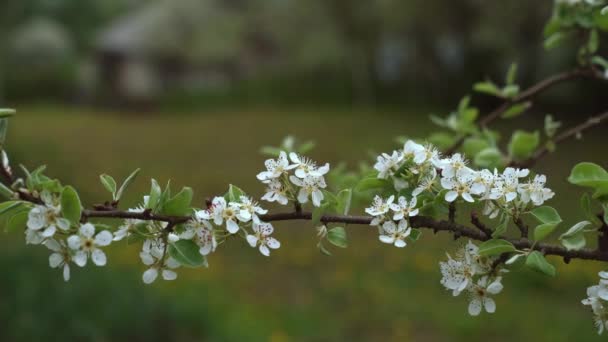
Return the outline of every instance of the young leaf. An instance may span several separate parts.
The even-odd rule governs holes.
[[[337,196],[337,209],[338,213],[345,215],[348,215],[351,205],[353,194],[352,189],[347,189],[340,191]]]
[[[596,190],[594,197],[598,197],[608,193],[608,172],[600,166],[596,164],[587,162],[583,162],[578,164],[573,168],[569,177],[568,176],[568,181],[573,184],[585,187],[589,187]]]
[[[506,83],[507,85],[511,85],[514,84],[516,79],[518,66],[517,63],[512,63],[510,66],[506,76]]]
[[[61,194],[61,210],[64,218],[70,221],[72,224],[77,225],[81,219],[82,207],[79,196],[74,188],[70,186],[66,186],[63,190]]]
[[[23,230],[26,226],[28,218],[28,211],[20,211],[15,214],[11,217],[8,220],[5,227],[5,232],[11,232],[15,230]]]
[[[122,196],[128,187],[132,184],[139,173],[140,169],[138,168],[129,175],[122,184],[116,193],[115,200],[120,200]]]
[[[16,111],[12,109],[6,109],[2,108],[1,110],[0,108],[0,118],[6,118],[11,117],[15,115]]]
[[[336,227],[329,230],[327,236],[328,241],[334,245],[341,248],[346,248],[347,246],[347,237],[345,229],[342,227]]]
[[[14,198],[14,193],[11,189],[4,185],[5,184],[0,183],[0,195],[7,199],[11,199]]]
[[[240,196],[245,196],[245,192],[237,186],[230,184],[229,189],[227,195],[227,200],[230,202],[236,202],[240,201]]]
[[[497,168],[501,167],[504,163],[503,157],[501,153],[497,148],[493,147],[489,147],[481,151],[476,155],[475,154],[474,163],[478,166],[484,168]]]
[[[554,232],[557,227],[557,223],[545,223],[535,227],[534,232],[534,240],[536,241],[540,241],[544,239],[548,236],[553,232]]]
[[[538,251],[532,251],[528,256],[526,260],[526,266],[540,273],[551,276],[555,276],[556,272],[555,267],[548,262],[543,255]]]
[[[180,263],[181,265],[189,267],[198,267],[206,265],[206,260],[204,256],[200,254],[199,250],[200,248],[196,243],[191,240],[180,240],[170,245],[169,246],[168,251],[170,256]]]
[[[115,181],[114,178],[106,174],[102,174],[101,176],[100,174],[100,180],[102,184],[105,188],[107,190],[112,194],[114,200],[115,198],[116,200],[116,188],[117,186]]]
[[[507,119],[516,117],[522,114],[528,109],[531,107],[532,103],[528,101],[529,102],[525,102],[513,105],[502,114],[501,117]]]
[[[147,205],[146,206],[147,209],[155,209],[158,204],[159,203],[162,191],[161,187],[155,179],[151,179],[151,188],[149,196]]]
[[[191,212],[191,208],[190,208],[193,196],[193,192],[191,188],[185,186],[180,192],[170,199],[166,201],[163,207],[162,213],[166,215],[179,216],[183,216],[187,215]]]
[[[586,239],[583,233],[581,232],[577,234],[576,234],[566,237],[560,238],[561,244],[569,250],[578,250],[584,248],[586,245]]]
[[[585,228],[586,227],[592,223],[588,221],[581,221],[574,225],[567,231],[560,236],[560,239],[573,236],[583,232]]]
[[[517,160],[523,160],[529,158],[539,145],[540,140],[539,131],[531,132],[527,132],[520,130],[516,130],[513,134],[509,143],[508,147],[509,155],[513,158]]]
[[[479,246],[479,254],[482,256],[492,256],[499,255],[503,253],[513,252],[517,250],[513,245],[513,244],[508,241],[500,239],[494,239],[483,242]]]
[[[563,221],[557,211],[553,208],[549,206],[542,206],[534,209],[530,212],[540,223],[559,223]]]
[[[360,181],[356,186],[356,188],[355,188],[357,192],[361,192],[371,190],[383,189],[389,187],[393,186],[392,185],[389,181],[375,177],[368,177],[370,178],[365,178]]]
[[[474,91],[498,97],[502,97],[502,92],[497,85],[490,81],[487,81],[483,82],[479,82],[474,84],[473,89]]]

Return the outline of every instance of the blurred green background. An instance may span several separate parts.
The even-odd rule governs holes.
[[[310,157],[334,165],[343,160],[353,169],[371,154],[396,148],[394,136],[425,136],[434,129],[427,118],[428,113],[447,114],[473,82],[488,76],[500,80],[511,61],[520,63],[520,80],[529,83],[553,71],[569,68],[575,56],[566,49],[546,53],[542,49],[542,26],[550,14],[551,1],[512,0],[506,3],[471,0],[452,2],[436,0],[383,1],[268,1],[4,0],[0,6],[0,104],[20,109],[11,123],[7,147],[14,165],[48,165],[50,175],[76,187],[88,205],[106,199],[97,175],[107,173],[120,178],[141,166],[142,174],[123,204],[132,207],[149,188],[148,177],[193,187],[201,207],[204,198],[224,192],[229,182],[259,197],[264,189],[254,178],[266,159],[258,153],[262,145],[276,145],[287,134],[318,142]],[[64,284],[59,271],[48,268],[48,251],[43,247],[25,248],[21,234],[3,235],[0,241],[0,341],[68,340],[99,341],[127,340],[240,341],[360,340],[431,341],[533,340],[546,341],[598,340],[588,309],[579,304],[588,286],[596,282],[601,263],[575,261],[566,266],[557,258],[558,279],[549,279],[527,271],[506,276],[495,314],[469,318],[466,297],[455,298],[441,287],[438,262],[458,246],[448,236],[424,231],[422,239],[402,250],[381,245],[373,228],[357,226],[348,227],[350,247],[326,258],[317,251],[315,231],[304,223],[286,222],[275,225],[283,246],[268,259],[242,242],[229,242],[210,257],[210,269],[180,270],[178,280],[143,286],[137,246],[115,245],[110,247],[108,268],[73,269],[72,280]],[[582,219],[577,208],[580,191],[564,181],[576,161],[593,161],[605,166],[605,137],[596,131],[559,148],[559,155],[550,155],[537,169],[549,175],[549,184],[558,194],[552,202],[569,224]],[[541,128],[543,115],[550,112],[569,125],[606,104],[605,85],[576,83],[554,89],[539,100],[540,109],[500,126],[505,133],[518,126]],[[476,95],[483,113],[495,103]]]

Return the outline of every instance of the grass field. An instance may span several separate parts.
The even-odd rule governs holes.
[[[526,271],[506,276],[504,292],[497,297],[497,313],[472,319],[466,314],[467,298],[454,298],[440,286],[438,264],[447,248],[456,248],[448,236],[425,231],[422,240],[401,251],[378,243],[375,231],[366,227],[348,227],[350,244],[347,250],[336,250],[332,258],[317,253],[314,229],[302,223],[284,223],[276,225],[282,248],[267,259],[243,242],[231,242],[210,257],[210,269],[182,270],[177,281],[144,286],[139,278],[143,270],[136,246],[113,246],[109,254],[109,267],[74,270],[72,283],[64,284],[58,271],[47,268],[48,252],[42,247],[24,248],[20,234],[2,236],[0,243],[0,323],[0,340],[113,340],[302,341],[347,340],[500,341],[527,340],[545,341],[598,340],[588,310],[580,304],[588,285],[594,283],[602,264],[574,262],[566,266],[558,259],[551,259],[558,267],[558,279],[551,279]],[[287,133],[318,142],[318,148],[311,154],[316,160],[334,163],[345,159],[353,168],[358,160],[368,158],[368,152],[392,149],[396,135],[422,136],[431,129],[424,115],[405,113],[298,113],[289,115],[275,111],[235,111],[176,116],[170,114],[147,116],[134,114],[34,108],[21,110],[11,124],[7,148],[14,162],[33,167],[46,163],[49,173],[78,188],[86,204],[105,200],[97,175],[107,173],[121,178],[139,166],[143,171],[125,205],[134,205],[148,188],[150,176],[164,182],[172,178],[174,186],[192,185],[199,204],[205,197],[224,192],[230,182],[260,196],[263,189],[254,179],[265,158],[258,153],[260,146],[279,142]],[[572,142],[540,167],[550,175],[549,185],[559,194],[553,204],[571,224],[575,221],[580,191],[568,186],[565,180],[571,167],[579,160],[599,161],[606,138],[594,134],[582,142]],[[529,119],[524,125],[537,124]]]

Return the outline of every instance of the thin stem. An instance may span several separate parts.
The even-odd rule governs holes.
[[[575,138],[585,131],[600,125],[608,120],[608,111],[589,118],[589,119],[583,123],[569,129],[556,136],[552,141],[555,145],[559,143],[572,138]],[[521,162],[511,162],[509,166],[524,167],[530,167],[551,152],[551,149],[546,145],[539,149],[529,158]]]

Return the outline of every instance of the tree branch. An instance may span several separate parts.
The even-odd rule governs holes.
[[[512,106],[532,99],[555,85],[572,80],[583,78],[594,78],[599,79],[601,78],[596,70],[585,68],[578,68],[576,69],[556,74],[544,79],[518,94],[517,96],[506,100],[489,114],[478,120],[478,125],[484,128],[499,118],[507,110]],[[445,151],[448,156],[456,152],[462,145],[469,135],[467,134],[458,139],[452,146]]]
[[[604,112],[604,113],[591,117],[585,122],[569,129],[556,136],[552,141],[555,145],[566,140],[576,137],[585,131],[600,125],[608,120],[608,112]],[[551,149],[546,145],[539,149],[529,158],[521,162],[511,162],[510,166],[527,168],[535,164],[539,160],[551,152]]]

